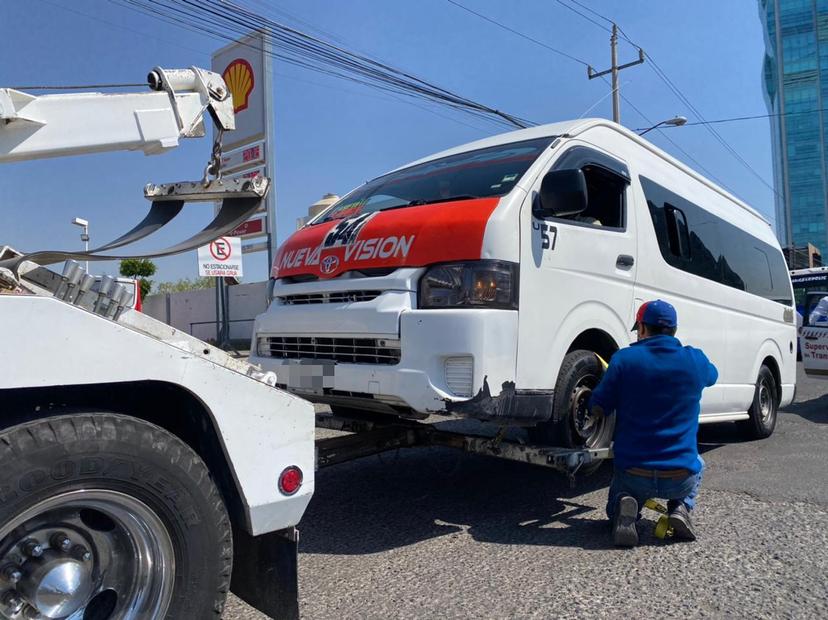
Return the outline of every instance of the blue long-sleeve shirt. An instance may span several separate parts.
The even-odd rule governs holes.
[[[651,469],[671,469],[684,468],[696,474],[701,468],[697,447],[698,420],[702,390],[716,383],[718,371],[701,350],[682,345],[674,336],[661,335],[645,339],[615,353],[602,380],[593,393],[590,406],[600,405],[607,415],[615,410],[614,455],[616,468],[641,467]]]

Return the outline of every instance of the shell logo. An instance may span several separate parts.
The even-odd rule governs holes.
[[[253,68],[247,60],[239,58],[232,61],[227,67],[222,74],[224,80],[232,95],[235,114],[248,108],[249,94],[253,91],[255,83]]]

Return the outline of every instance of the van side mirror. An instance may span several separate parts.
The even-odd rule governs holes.
[[[565,169],[561,170],[552,170],[545,175],[542,181],[539,196],[540,200],[533,206],[533,214],[537,217],[567,217],[579,214],[587,208],[588,196],[586,181],[583,171],[579,169]]]

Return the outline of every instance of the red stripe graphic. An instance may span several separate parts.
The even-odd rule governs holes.
[[[493,197],[409,207],[367,214],[308,227],[296,232],[279,249],[273,265],[272,276],[278,278],[301,275],[314,275],[324,279],[332,278],[351,270],[389,267],[422,266],[438,262],[480,259],[486,225],[500,198]]]

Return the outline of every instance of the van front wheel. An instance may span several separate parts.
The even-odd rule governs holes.
[[[756,385],[753,402],[749,411],[749,419],[738,422],[741,431],[748,439],[763,439],[769,437],[774,431],[777,419],[779,398],[779,389],[774,374],[767,366],[763,365],[760,370]]]
[[[595,416],[589,411],[588,404],[593,390],[598,384],[603,373],[601,363],[593,352],[585,350],[575,350],[565,356],[555,385],[552,418],[529,430],[531,440],[538,444],[570,448],[601,448],[608,447],[612,439],[614,428],[614,417]]]

